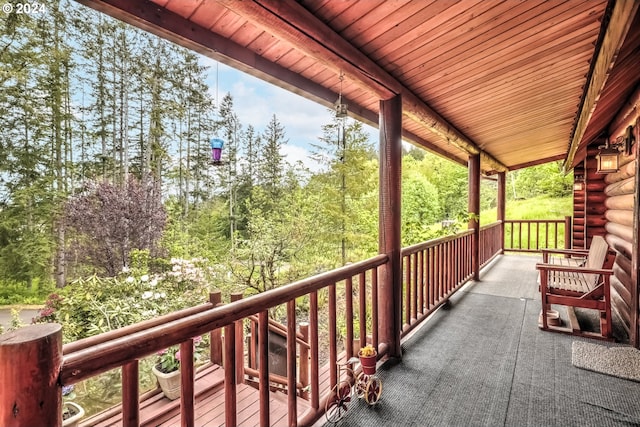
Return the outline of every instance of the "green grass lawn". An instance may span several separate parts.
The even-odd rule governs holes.
[[[505,215],[506,219],[562,219],[566,216],[573,216],[573,199],[570,197],[560,198],[538,197],[534,199],[506,201],[506,211]],[[497,208],[482,211],[480,215],[480,224],[488,224],[496,221],[497,215]]]

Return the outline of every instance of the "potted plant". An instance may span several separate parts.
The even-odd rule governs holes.
[[[359,350],[358,355],[362,369],[363,373],[367,375],[372,375],[376,373],[377,352],[370,343],[364,347]]]
[[[63,386],[62,391],[63,400],[62,415],[62,425],[65,427],[74,427],[78,425],[80,419],[84,416],[85,412],[81,406],[72,401],[76,396],[73,385],[66,386]]]
[[[161,388],[164,394],[168,399],[173,400],[177,399],[180,395],[180,353],[179,346],[173,346],[158,352],[158,362],[152,367],[152,371],[156,377]],[[199,347],[202,342],[202,337],[198,336],[193,338],[194,342],[194,359],[199,361],[200,355],[198,351]]]

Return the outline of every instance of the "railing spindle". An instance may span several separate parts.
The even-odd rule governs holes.
[[[258,347],[257,351],[259,360],[259,384],[260,406],[260,427],[269,427],[270,423],[270,415],[269,404],[270,396],[269,371],[268,330],[269,319],[267,309],[258,313]]]
[[[417,276],[419,281],[418,286],[419,293],[418,300],[419,312],[421,316],[424,312],[424,282],[425,284],[424,275],[424,250],[418,251],[418,272]]]
[[[365,272],[361,272],[358,277],[359,293],[359,313],[358,311],[359,318],[360,340],[360,348],[366,347],[367,341],[367,305],[366,280],[366,276]]]
[[[237,423],[236,404],[236,375],[235,338],[235,324],[231,323],[224,327],[224,358],[225,390],[225,427],[235,427]]]
[[[310,310],[309,314],[310,326],[310,335],[309,340],[311,356],[311,407],[315,410],[319,410],[319,364],[318,329],[319,325],[318,318],[318,294],[316,290],[310,294]]]
[[[345,348],[346,354],[347,359],[353,356],[353,343],[354,339],[353,322],[353,286],[352,277],[350,277],[345,280],[345,315],[346,333]]]
[[[140,425],[139,402],[139,365],[138,360],[135,360],[122,366],[122,405],[123,427],[136,427]]]
[[[181,418],[181,427],[190,427],[195,425],[195,408],[194,385],[194,342],[192,338],[180,344],[181,360],[180,366],[181,384],[180,402]]]
[[[288,425],[291,427],[297,426],[297,381],[296,372],[297,368],[296,361],[296,313],[295,299],[288,301],[287,304],[287,376],[288,382],[287,386],[288,418]]]
[[[375,267],[371,270],[372,274],[372,283],[371,288],[372,298],[372,344],[375,349],[378,349],[379,340],[378,332],[379,328],[378,327],[378,267]]]
[[[403,257],[403,261],[405,272],[404,288],[405,292],[404,315],[404,323],[408,326],[411,322],[411,296],[412,298],[411,289],[411,270],[412,272],[411,255]]]
[[[330,382],[330,390],[337,384],[337,365],[336,367],[337,358],[336,339],[337,341],[336,324],[336,286],[335,283],[329,286],[329,302],[328,306],[329,312],[329,360]]]
[[[222,328],[216,328],[210,332],[210,361],[215,364],[222,365],[222,356],[223,352],[222,341]],[[221,291],[215,291],[210,293],[209,300],[213,307],[219,306],[222,302],[222,295]]]
[[[242,319],[235,321],[235,356],[236,360],[235,364],[236,370],[236,383],[240,384],[244,382],[244,327],[243,320]],[[240,292],[230,294],[230,302],[235,302],[240,300],[243,298],[243,294]]]

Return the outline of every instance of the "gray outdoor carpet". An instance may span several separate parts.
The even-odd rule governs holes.
[[[404,344],[402,362],[388,360],[377,372],[384,386],[379,403],[371,408],[363,400],[355,399],[337,426],[541,426],[640,426],[640,384],[576,368],[571,365],[571,343],[576,338],[539,330],[536,325],[541,303],[536,299],[499,296],[493,290],[489,293],[477,292],[484,283],[478,282],[453,298],[449,308],[437,312],[429,322]],[[511,278],[526,279],[509,271]],[[535,286],[535,276],[531,286]],[[528,261],[531,266],[536,262]]]

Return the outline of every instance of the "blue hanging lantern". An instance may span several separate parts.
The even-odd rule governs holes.
[[[224,141],[221,139],[217,138],[213,138],[210,140],[210,144],[212,151],[211,155],[211,159],[212,163],[220,163],[221,159],[221,155],[223,146],[224,146]]]

